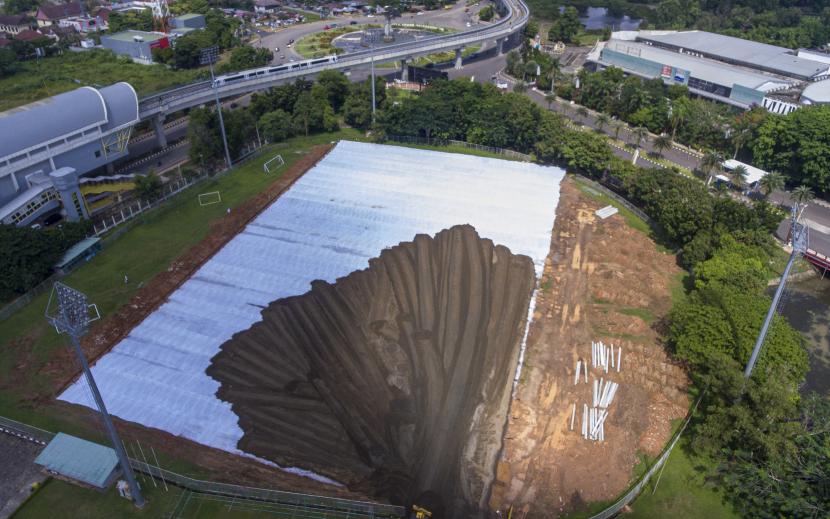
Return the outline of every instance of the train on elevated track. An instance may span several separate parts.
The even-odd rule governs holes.
[[[217,77],[214,80],[213,87],[218,87],[236,82],[237,81],[254,79],[291,70],[310,68],[321,64],[337,62],[337,54],[323,57],[273,66],[241,71]]]

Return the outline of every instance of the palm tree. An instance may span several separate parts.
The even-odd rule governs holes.
[[[648,130],[643,127],[637,127],[631,130],[632,137],[634,137],[635,142],[633,143],[635,148],[639,148],[642,143],[646,140],[649,134]]]
[[[707,178],[706,185],[711,184],[712,172],[721,168],[723,160],[720,153],[714,151],[706,154],[702,159],[699,166],[706,175]]]
[[[619,134],[620,132],[623,128],[623,124],[618,122],[614,122],[616,123],[613,123],[614,131],[614,136],[616,140],[619,140]]]
[[[673,142],[670,136],[662,134],[654,139],[653,144],[658,156],[662,156],[663,151],[672,147]]]
[[[733,160],[737,157],[739,150],[744,146],[751,136],[750,131],[746,128],[733,128],[733,133],[731,137],[734,147]]]
[[[785,180],[783,175],[775,171],[773,171],[768,173],[759,180],[759,185],[763,193],[765,198],[768,198],[771,193],[776,190],[783,189],[785,185]]]
[[[513,91],[520,94],[521,94],[527,91],[528,85],[525,81],[521,80],[520,80],[515,83],[513,87]]]
[[[732,172],[733,179],[738,185],[743,186],[746,182],[749,173],[747,169],[744,165],[737,165]]]
[[[578,115],[581,120],[580,122],[584,122],[584,121],[588,116],[589,113],[586,107],[585,107],[581,105],[576,109],[576,114]]]
[[[806,205],[809,201],[813,200],[815,196],[813,192],[809,187],[804,185],[800,185],[792,190],[791,195],[791,199],[796,202],[799,206]]]
[[[610,122],[610,118],[607,114],[603,113],[599,113],[596,118],[595,121],[598,132],[602,132],[604,126],[608,125]]]
[[[545,100],[547,101],[548,105],[548,110],[550,111],[552,107],[552,105],[557,99],[557,97],[555,93],[550,93],[545,96]]]

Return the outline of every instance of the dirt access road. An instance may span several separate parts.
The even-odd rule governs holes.
[[[515,517],[556,517],[585,508],[585,503],[615,499],[628,486],[640,453],[657,455],[670,436],[671,420],[684,416],[688,407],[686,374],[669,360],[654,328],[671,306],[671,288],[681,272],[672,255],[661,252],[646,234],[628,226],[620,214],[601,221],[593,212],[604,205],[588,196],[570,176],[564,180],[549,255],[547,259],[528,340],[525,367],[511,408],[502,460],[498,463],[497,480],[491,493],[491,508],[505,510],[512,505]],[[621,373],[589,369],[589,382],[601,376],[620,384],[605,426],[605,442],[593,442],[582,438],[578,411],[574,431],[569,430],[573,403],[580,412],[584,403],[591,405],[591,384],[573,384],[577,359],[587,360],[590,368],[592,339],[623,346]]]

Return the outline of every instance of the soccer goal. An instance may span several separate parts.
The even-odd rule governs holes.
[[[263,164],[263,168],[266,174],[271,172],[272,170],[276,170],[283,166],[284,166],[284,161],[280,154],[276,156],[269,160]]]
[[[205,206],[215,204],[221,202],[221,196],[219,190],[214,192],[210,192],[199,194],[198,196],[199,206]]]

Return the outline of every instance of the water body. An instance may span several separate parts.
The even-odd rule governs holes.
[[[807,375],[806,382],[803,392],[815,391],[825,395],[830,395],[830,279],[821,280],[814,278],[787,285],[786,300],[781,312],[789,319],[791,324],[804,336],[810,360],[810,370]]]
[[[606,28],[610,28],[617,31],[622,30],[637,30],[642,22],[642,19],[634,19],[626,15],[621,17],[617,16],[612,16],[608,14],[608,9],[604,7],[588,7],[585,13],[580,16],[579,19],[583,26],[588,30],[601,30]],[[560,12],[564,11],[564,7],[560,7]]]

